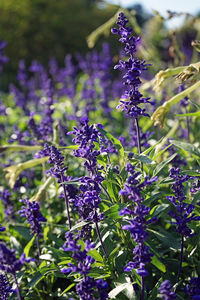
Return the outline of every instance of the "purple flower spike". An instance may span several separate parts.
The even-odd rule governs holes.
[[[175,209],[175,211],[169,211],[169,215],[175,219],[177,221],[173,222],[174,225],[175,223],[177,232],[182,236],[189,237],[193,235],[191,229],[186,225],[192,221],[199,221],[200,217],[198,216],[194,213],[192,213],[195,208],[195,206],[191,204],[185,202],[186,198],[184,192],[184,187],[183,183],[187,181],[192,178],[187,175],[184,176],[180,174],[181,172],[180,168],[171,168],[170,171],[170,177],[174,179],[174,184],[172,185],[172,189],[174,192],[174,196],[167,196],[167,198],[173,205]]]
[[[72,232],[67,232],[65,236],[67,242],[63,246],[63,251],[72,251],[72,257],[76,262],[75,264],[69,263],[67,268],[62,268],[62,273],[67,274],[71,272],[80,272],[78,273],[84,277],[76,286],[76,290],[81,300],[94,299],[106,300],[108,297],[106,290],[108,286],[104,280],[100,279],[96,281],[92,278],[87,275],[91,271],[91,266],[95,261],[95,259],[87,254],[89,250],[95,247],[94,243],[90,243],[87,239],[85,242],[85,249],[81,251],[81,245],[78,244],[79,237],[74,235]],[[99,294],[98,299],[93,295],[97,293]]]
[[[10,285],[9,284],[8,280],[6,279],[5,275],[1,274],[0,275],[0,294],[1,300],[8,300],[10,295],[13,291]]]
[[[5,243],[1,242],[0,243],[0,270],[4,271],[6,273],[10,273],[14,275],[15,275],[16,272],[20,270],[25,262],[30,262],[30,259],[26,259],[24,254],[19,258],[21,259],[17,259],[15,255],[15,250],[12,250],[7,247]]]
[[[41,232],[41,222],[46,222],[46,220],[42,215],[40,212],[40,208],[38,203],[34,201],[32,202],[31,203],[28,199],[26,200],[20,200],[22,203],[26,205],[27,206],[22,206],[22,209],[17,212],[23,217],[27,218],[27,219],[30,224],[32,234],[37,234],[38,236]]]
[[[120,29],[112,28],[111,33],[121,35],[121,38],[118,40],[125,45],[125,54],[131,58],[125,61],[120,60],[118,65],[115,66],[115,69],[120,69],[126,72],[123,77],[124,83],[128,88],[122,96],[120,102],[121,104],[116,108],[120,108],[127,113],[130,117],[136,118],[141,115],[146,116],[150,116],[139,105],[147,103],[152,103],[148,100],[151,98],[144,98],[142,94],[140,93],[138,89],[141,84],[140,76],[143,70],[146,70],[148,65],[143,61],[138,60],[134,57],[140,38],[132,36],[132,28],[127,27],[128,20],[125,15],[121,12],[119,15],[117,24]]]
[[[146,229],[148,224],[156,221],[156,218],[151,218],[148,222],[145,218],[149,213],[150,209],[142,204],[144,199],[142,196],[142,191],[145,186],[150,185],[158,179],[156,177],[149,179],[147,176],[141,183],[138,178],[141,173],[134,171],[134,166],[128,163],[126,168],[129,174],[127,181],[124,186],[124,189],[119,192],[121,196],[128,196],[128,199],[132,200],[134,207],[134,209],[125,208],[119,212],[121,216],[125,214],[131,216],[132,219],[129,220],[129,224],[123,226],[123,230],[129,230],[133,239],[137,244],[133,251],[134,257],[134,262],[130,261],[124,269],[124,270],[128,272],[136,268],[136,272],[142,277],[148,276],[148,272],[146,269],[146,264],[150,262],[153,255],[150,251],[149,247],[145,245],[145,241],[148,236]]]
[[[3,204],[5,217],[7,220],[12,219],[14,219],[14,209],[11,199],[12,194],[6,189],[5,189],[1,192],[0,193],[0,200],[1,200]]]
[[[166,280],[162,282],[159,288],[159,291],[162,297],[162,299],[169,300],[171,300],[176,299],[176,295],[175,294],[172,290],[172,286],[169,280]]]

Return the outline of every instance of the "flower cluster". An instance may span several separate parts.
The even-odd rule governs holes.
[[[77,207],[77,209],[79,213],[79,217],[81,220],[90,221],[96,222],[101,220],[102,219],[102,215],[97,216],[97,210],[100,203],[101,203],[100,194],[101,189],[100,189],[99,185],[103,180],[103,178],[99,175],[97,175],[94,179],[84,176],[86,177],[82,177],[78,180],[82,183],[81,184],[79,188],[80,192],[75,198],[74,203]]]
[[[25,262],[30,262],[30,259],[27,259],[26,260],[24,252],[21,256],[20,259],[17,259],[15,255],[15,250],[12,250],[7,247],[5,243],[1,242],[0,243],[0,270],[4,271],[6,273],[10,273],[14,275],[16,272],[20,270]]]
[[[46,218],[40,213],[40,207],[38,203],[34,201],[30,202],[27,198],[26,200],[20,200],[22,203],[26,205],[27,206],[22,206],[21,210],[18,211],[18,213],[22,216],[20,217],[25,217],[28,221],[30,225],[32,233],[33,234],[37,234],[38,236],[41,232],[41,222],[46,222]]]
[[[104,179],[98,172],[97,161],[97,157],[100,153],[100,151],[95,149],[94,142],[98,142],[102,137],[97,128],[93,125],[89,125],[88,122],[89,122],[87,118],[83,118],[80,123],[80,129],[74,127],[74,131],[69,133],[69,134],[73,133],[76,137],[72,140],[80,147],[76,150],[74,150],[74,155],[77,157],[81,157],[86,159],[85,165],[86,169],[90,172],[90,176],[87,176],[79,178],[80,184],[79,189],[80,193],[75,197],[74,202],[74,206],[77,207],[80,219],[85,221],[94,222],[98,229],[98,221],[102,220],[103,215],[97,213],[99,206],[101,202],[100,195],[101,190],[100,187],[101,184]],[[80,233],[83,238],[89,238],[91,231],[90,225],[84,227]],[[101,150],[105,150],[105,145],[104,143],[104,147],[101,147]],[[97,124],[101,127],[103,125]],[[108,149],[107,145],[106,149]]]
[[[108,285],[104,280],[100,279],[96,281],[88,275],[91,269],[91,265],[95,262],[94,258],[87,254],[90,249],[94,248],[94,244],[89,242],[87,239],[85,242],[85,247],[82,251],[81,246],[78,242],[79,238],[78,236],[74,236],[72,232],[67,232],[65,236],[66,240],[65,244],[63,246],[63,250],[72,252],[72,257],[78,264],[69,263],[67,268],[63,268],[62,271],[64,274],[68,274],[71,272],[78,272],[82,276],[82,280],[76,285],[76,290],[81,300],[96,299],[104,300],[109,298],[106,291]]]
[[[6,275],[0,274],[0,294],[1,300],[8,300],[10,295],[13,291],[11,286],[10,286],[8,281],[5,276]]]
[[[175,211],[169,211],[169,215],[177,221],[173,222],[174,225],[175,223],[177,232],[182,236],[189,237],[193,234],[192,233],[191,229],[186,225],[192,221],[196,221],[200,220],[200,217],[195,215],[195,213],[192,213],[195,208],[194,204],[190,204],[185,202],[186,198],[184,192],[184,187],[183,183],[189,180],[190,178],[188,175],[182,176],[180,168],[171,168],[170,171],[170,177],[174,179],[174,182],[172,186],[172,190],[174,191],[174,196],[167,196],[167,198],[173,205],[175,209]]]
[[[87,169],[92,173],[95,171],[97,162],[97,157],[100,153],[101,152],[94,149],[95,147],[94,142],[97,142],[99,137],[99,133],[98,131],[93,124],[91,125],[88,124],[89,122],[88,118],[82,118],[80,122],[80,128],[74,127],[74,131],[68,132],[68,134],[74,134],[75,136],[74,140],[72,141],[80,147],[76,150],[74,150],[74,156],[79,157],[85,158],[86,160],[85,164],[84,164]]]
[[[2,201],[4,209],[4,212],[6,219],[13,219],[14,217],[14,208],[11,200],[11,196],[12,194],[6,189],[5,189],[1,192],[0,193],[0,200]]]
[[[132,36],[132,28],[127,27],[128,20],[125,15],[121,12],[118,17],[117,25],[119,26],[119,29],[115,28],[112,28],[112,33],[120,35],[122,37],[118,40],[124,44],[125,44],[125,54],[131,57],[126,61],[120,60],[118,65],[115,66],[115,69],[121,68],[120,69],[124,70],[125,74],[123,77],[124,79],[124,83],[129,89],[125,91],[125,92],[122,96],[122,100],[120,100],[121,104],[117,107],[121,109],[126,112],[130,117],[136,118],[141,115],[146,116],[150,116],[139,105],[146,103],[152,103],[148,100],[151,98],[144,98],[142,94],[139,91],[139,87],[141,84],[140,76],[143,70],[146,70],[148,65],[145,62],[135,58],[134,55],[137,49],[137,46],[140,40],[139,37]]]
[[[133,219],[129,221],[129,225],[124,225],[123,228],[125,230],[129,230],[133,239],[137,244],[133,251],[134,255],[134,262],[130,261],[124,269],[126,271],[131,271],[132,269],[136,269],[136,272],[142,277],[148,276],[148,272],[146,269],[146,264],[150,262],[153,255],[150,251],[149,247],[145,245],[145,241],[148,236],[146,229],[148,225],[156,220],[155,218],[152,218],[147,221],[145,217],[149,214],[150,209],[142,204],[144,199],[142,196],[142,191],[145,186],[150,185],[158,179],[155,177],[150,180],[147,176],[142,183],[139,179],[140,172],[136,172],[133,167],[129,162],[127,165],[127,170],[129,174],[127,181],[124,186],[124,189],[120,191],[120,196],[126,196],[132,201],[132,205],[134,205],[134,209],[132,210],[127,207],[120,211],[120,215],[130,215]]]
[[[64,68],[60,69],[55,59],[51,59],[49,64],[50,72],[51,75],[56,86],[58,87],[55,92],[59,98],[63,96],[66,96],[72,99],[74,99],[76,92],[76,88],[77,82],[76,84],[77,67],[74,65],[71,54],[67,54],[64,61],[65,65]]]
[[[158,290],[159,290],[160,293],[162,297],[162,299],[167,300],[171,300],[176,299],[176,295],[175,292],[172,291],[172,286],[169,280],[166,280],[162,282]]]
[[[191,299],[198,300],[200,299],[200,278],[198,277],[192,277],[189,282],[186,286],[185,293],[190,296]]]

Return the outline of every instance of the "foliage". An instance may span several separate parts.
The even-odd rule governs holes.
[[[197,35],[193,47],[189,45],[190,61],[185,51],[178,30],[173,39],[165,25],[165,20],[157,14],[148,23],[146,33],[140,28],[141,41],[130,28],[136,20],[128,23],[123,9],[119,16],[115,15],[94,32],[94,45],[102,33],[112,26],[114,19],[118,18],[113,32],[118,34],[125,50],[112,56],[109,44],[103,44],[101,50],[92,49],[85,56],[77,54],[77,65],[70,56],[66,56],[64,67],[60,68],[57,60],[50,60],[48,68],[35,61],[28,64],[20,60],[16,85],[12,84],[8,93],[1,92],[0,107],[1,162],[0,209],[0,266],[1,294],[7,299],[117,299],[121,300],[132,299],[196,299],[199,295],[200,268],[199,261],[200,210],[199,206],[200,182],[199,84],[198,35],[198,18],[190,16],[190,20],[196,24]],[[20,13],[29,13],[28,5],[36,6],[41,12],[46,6],[44,1],[22,2]],[[63,2],[58,0],[57,9],[64,14]],[[1,5],[4,9],[12,3],[1,1]],[[65,30],[61,24],[57,28],[60,35]],[[89,26],[80,30],[80,34],[89,30]],[[56,54],[56,40],[52,50],[52,54]],[[153,121],[161,123],[162,127],[155,127]],[[38,22],[47,22],[45,15]],[[73,1],[75,7],[84,3]],[[42,35],[38,30],[38,35],[43,45]],[[54,9],[51,0],[48,9]],[[156,24],[156,31],[152,30],[152,24]],[[33,40],[34,47],[40,44]],[[98,26],[97,20],[91,25]],[[21,37],[16,43],[22,43]],[[3,48],[0,54],[4,58]],[[134,16],[129,12],[128,17]],[[93,22],[91,17],[88,24]]]

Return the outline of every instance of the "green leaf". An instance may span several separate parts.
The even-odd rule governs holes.
[[[104,261],[102,257],[96,249],[92,249],[94,250],[90,250],[88,253],[90,256],[94,258],[96,262],[102,262],[100,263],[104,264]]]
[[[75,283],[73,283],[67,287],[60,295],[60,298],[62,296],[67,292],[73,287],[75,286]]]
[[[161,272],[165,273],[166,271],[166,267],[165,266],[156,255],[154,255],[151,261],[152,264],[158,268]]]
[[[79,145],[69,145],[71,146],[62,147],[58,147],[58,149],[63,149],[67,151],[68,150],[75,150],[79,148]]]
[[[169,206],[169,204],[159,204],[161,205],[157,205],[152,208],[150,212],[151,217],[152,215],[155,216],[166,210]]]
[[[162,169],[171,161],[174,159],[177,154],[176,153],[174,154],[167,159],[168,160],[163,161],[157,165],[153,172],[153,177],[159,174]]]
[[[64,185],[62,184],[68,185],[72,184],[81,185],[81,182],[76,179],[72,179],[72,180],[62,182],[62,183],[59,184],[62,185]]]
[[[179,117],[186,116],[200,116],[200,111],[191,113],[179,114],[174,115],[176,116],[181,116]]]
[[[79,228],[84,226],[88,224],[89,223],[91,222],[82,221],[78,223],[71,228],[70,231],[72,231]]]
[[[149,165],[150,164],[155,164],[155,162],[151,160],[148,156],[142,154],[138,155],[139,154],[134,154],[134,157],[130,160],[138,160],[144,163],[145,164]]]
[[[37,151],[42,149],[42,147],[40,146],[35,146],[19,145],[2,145],[4,146],[0,146],[0,153],[6,151],[12,152],[21,151]]]
[[[40,187],[38,191],[30,200],[31,201],[36,201],[36,202],[40,201],[42,197],[43,197],[45,192],[50,185],[54,180],[54,178],[53,177],[49,177]]]
[[[180,173],[184,174],[188,174],[190,176],[200,176],[200,172],[196,170],[184,170]]]
[[[122,204],[115,204],[112,206],[104,212],[105,216],[107,216],[108,219],[115,220],[123,217],[119,216],[119,211],[124,208],[124,205]]]
[[[169,145],[162,150],[158,152],[154,155],[152,159],[156,161],[156,159],[162,155],[170,146],[171,148],[171,144]]]
[[[180,241],[170,233],[160,228],[160,229],[156,231],[151,229],[148,229],[148,231],[154,235],[165,245],[169,247],[170,249],[175,250],[179,250],[180,248]]]
[[[122,158],[124,157],[124,149],[121,143],[118,139],[114,137],[109,133],[103,129],[99,127],[97,128],[100,133],[105,136],[112,142],[115,147],[119,152]]]
[[[150,152],[160,143],[161,143],[161,142],[163,138],[162,137],[159,141],[152,146],[148,148],[144,151],[140,154],[142,155],[146,155]],[[152,158],[150,153],[149,157]]]
[[[171,140],[171,143],[177,147],[186,151],[199,157],[200,157],[200,151],[195,145],[188,143],[177,141],[175,140]]]
[[[25,247],[24,250],[24,252],[26,256],[27,258],[29,255],[30,250],[35,240],[36,236],[36,234],[35,234]]]
[[[38,271],[34,274],[34,275],[31,280],[27,285],[27,288],[34,287],[42,280],[45,276]]]

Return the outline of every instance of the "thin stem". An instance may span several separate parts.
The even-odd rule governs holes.
[[[137,135],[137,139],[138,153],[141,154],[141,146],[140,133],[138,119],[136,116],[135,121],[136,131]]]
[[[189,143],[190,141],[190,136],[189,138],[190,132],[189,122],[189,118],[190,117],[186,116],[186,120],[187,130],[187,139]],[[187,112],[187,107],[185,107],[185,111],[187,115],[188,110]]]
[[[22,300],[23,299],[21,295],[18,283],[16,276],[16,274],[13,274],[14,280],[17,287],[16,289],[18,298],[18,300]]]
[[[181,249],[180,258],[178,272],[177,277],[177,281],[176,282],[180,281],[179,280],[180,275],[182,267],[183,257],[184,242],[184,236],[182,233],[181,238]]]
[[[64,193],[65,203],[66,203],[67,215],[69,225],[69,229],[71,229],[71,223],[69,209],[69,203],[67,195],[67,192],[65,184],[62,184],[63,189]],[[61,176],[61,181],[64,182],[64,178],[62,173]]]
[[[103,242],[99,228],[97,221],[95,223],[97,233],[102,247],[104,253],[106,257],[106,259],[108,259],[108,255]]]
[[[145,278],[141,277],[141,293],[140,300],[144,300],[144,279]]]

